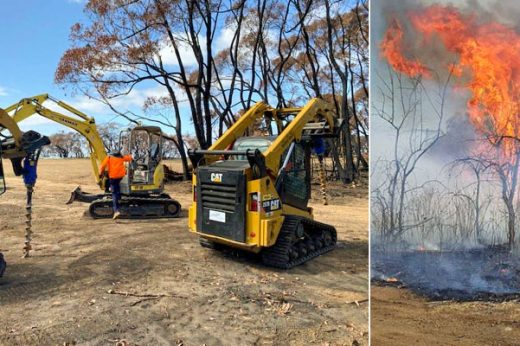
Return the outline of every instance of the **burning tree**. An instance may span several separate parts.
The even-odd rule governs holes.
[[[380,17],[370,18],[376,20],[386,17],[386,25],[374,35],[379,44],[371,46],[380,52],[381,63],[371,65],[378,76],[372,96],[373,129],[377,136],[377,144],[372,143],[372,155],[379,158],[372,166],[372,229],[380,231],[381,238],[372,238],[372,281],[386,285],[402,285],[433,300],[497,300],[518,299],[520,283],[517,279],[520,265],[517,249],[520,199],[518,192],[520,149],[520,126],[518,88],[520,84],[520,58],[518,51],[520,36],[514,29],[495,20],[495,14],[480,8],[469,8],[460,2],[450,6],[427,6],[417,2],[377,2],[382,8]],[[416,147],[426,149],[415,156]],[[381,76],[387,68],[390,76]]]
[[[516,242],[516,211],[520,153],[520,101],[519,97],[520,77],[520,56],[517,48],[520,44],[520,36],[515,30],[497,22],[491,21],[484,22],[472,14],[464,14],[455,7],[435,5],[430,7],[411,10],[405,14],[405,19],[393,17],[384,35],[380,48],[381,54],[393,70],[413,80],[419,79],[428,83],[428,90],[439,84],[438,76],[453,76],[450,86],[461,98],[468,95],[464,114],[475,133],[475,140],[471,147],[470,161],[475,165],[469,167],[476,175],[478,182],[477,189],[481,187],[479,174],[484,171],[493,176],[500,185],[500,195],[506,214],[507,241],[510,249]],[[394,227],[392,219],[393,212],[400,218],[402,209],[394,207],[391,202],[387,207],[390,214],[390,227]],[[481,228],[478,191],[475,208],[476,213],[475,227]],[[397,187],[392,187],[389,193],[390,201],[394,200],[393,194]],[[406,109],[400,109],[402,117],[408,114]],[[397,172],[402,164],[401,162],[395,165]],[[396,185],[394,180],[389,185]],[[398,221],[396,229],[400,229]],[[396,143],[400,140],[397,135]]]

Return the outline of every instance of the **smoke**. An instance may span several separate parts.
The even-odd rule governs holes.
[[[488,145],[481,133],[477,133],[474,125],[468,118],[468,101],[472,96],[468,89],[463,87],[470,79],[469,71],[465,70],[455,78],[449,75],[448,65],[457,61],[457,54],[447,51],[441,40],[431,40],[425,46],[420,35],[412,29],[408,13],[424,11],[432,5],[450,6],[463,16],[471,19],[471,23],[476,26],[493,21],[506,25],[512,24],[520,11],[520,5],[506,4],[495,1],[424,1],[374,1],[371,8],[371,84],[371,110],[372,132],[371,140],[372,184],[382,194],[390,190],[389,181],[393,162],[399,161],[402,169],[414,151],[430,145],[426,139],[421,145],[420,141],[435,133],[440,111],[442,113],[441,136],[420,158],[407,178],[405,189],[416,194],[422,191],[418,186],[433,186],[428,182],[435,181],[439,183],[435,188],[446,196],[446,205],[441,201],[439,207],[444,207],[448,210],[443,221],[447,226],[451,217],[460,218],[456,209],[461,206],[462,201],[448,201],[447,199],[468,198],[467,208],[476,203],[473,199],[487,198],[483,217],[481,233],[486,233],[488,242],[503,238],[501,234],[494,234],[493,227],[500,233],[504,233],[505,225],[494,221],[486,222],[492,213],[504,215],[498,178],[489,171],[477,173],[470,167],[454,164],[475,154],[475,147],[482,151]],[[410,99],[417,96],[412,94],[413,82],[405,79],[400,86],[402,98],[395,101],[395,107],[391,104],[388,77],[393,70],[380,55],[380,44],[387,30],[395,21],[399,22],[404,34],[404,54],[409,53],[408,59],[417,59],[432,71],[433,78],[421,81],[419,100],[415,106]],[[388,115],[392,111],[397,118],[408,113],[418,113],[402,123],[399,141],[396,146],[396,132],[381,115]],[[475,195],[476,173],[481,174],[479,185],[479,195]],[[439,235],[429,231],[430,238],[438,240]],[[423,216],[425,220],[437,221],[435,217]],[[382,215],[373,215],[375,220]],[[382,210],[375,208],[376,214]],[[422,202],[415,196],[416,202]],[[447,88],[442,90],[445,83]]]
[[[476,250],[443,252],[435,251],[411,251],[396,253],[380,253],[373,263],[372,268],[372,280],[381,284],[392,284],[405,285],[418,294],[424,295],[434,300],[457,300],[461,301],[474,300],[500,300],[515,299],[519,297],[520,287],[520,261],[516,258],[510,256],[508,252],[498,248],[485,248]]]
[[[445,165],[457,159],[464,157],[468,153],[478,140],[474,130],[470,123],[468,118],[464,112],[456,111],[446,122],[446,128],[444,136],[439,141],[432,149],[429,156],[437,167]]]

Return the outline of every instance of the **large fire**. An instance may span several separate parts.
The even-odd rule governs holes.
[[[457,80],[458,86],[467,88],[472,94],[467,104],[470,121],[477,130],[494,144],[509,158],[513,157],[519,147],[520,129],[520,35],[512,29],[502,24],[494,22],[481,23],[474,15],[463,15],[454,7],[435,5],[427,8],[408,12],[407,16],[417,41],[414,51],[407,51],[404,39],[405,33],[399,20],[392,20],[381,44],[381,54],[395,70],[412,77],[420,76],[431,79],[432,74],[425,57],[421,57],[421,48],[430,46],[439,39],[447,51],[456,55],[457,61],[446,62],[444,68],[452,73]]]

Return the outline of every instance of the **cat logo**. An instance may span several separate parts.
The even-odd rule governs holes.
[[[211,177],[210,178],[212,182],[221,183],[222,181],[222,175],[224,174],[220,173],[211,173]]]

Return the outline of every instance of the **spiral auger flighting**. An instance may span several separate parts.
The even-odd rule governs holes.
[[[37,179],[37,163],[39,159],[41,152],[41,147],[32,152],[24,159],[23,164],[23,178],[26,188],[26,218],[25,239],[22,258],[26,258],[30,256],[30,252],[32,249],[31,240],[32,242],[32,200],[34,189],[35,184]]]
[[[25,240],[23,250],[23,258],[29,257],[32,248],[31,244],[32,238],[32,199],[33,191],[37,178],[37,163],[43,147],[51,143],[49,138],[33,130],[23,131],[19,128],[17,120],[5,110],[0,108],[0,195],[6,192],[5,180],[2,159],[10,159],[14,175],[23,177],[23,180],[26,187],[26,196],[27,196],[25,217],[26,215]],[[4,274],[6,267],[6,263],[2,254],[0,252],[0,278]]]
[[[23,258],[26,258],[30,256],[30,250],[32,250],[31,242],[32,240],[32,196],[34,189],[34,185],[26,185],[27,192],[26,215],[25,213],[26,218],[25,239],[23,250]]]
[[[327,195],[326,190],[326,179],[324,166],[323,157],[321,154],[319,157],[318,155],[319,167],[319,168],[320,190],[322,198],[323,205],[328,205]]]

